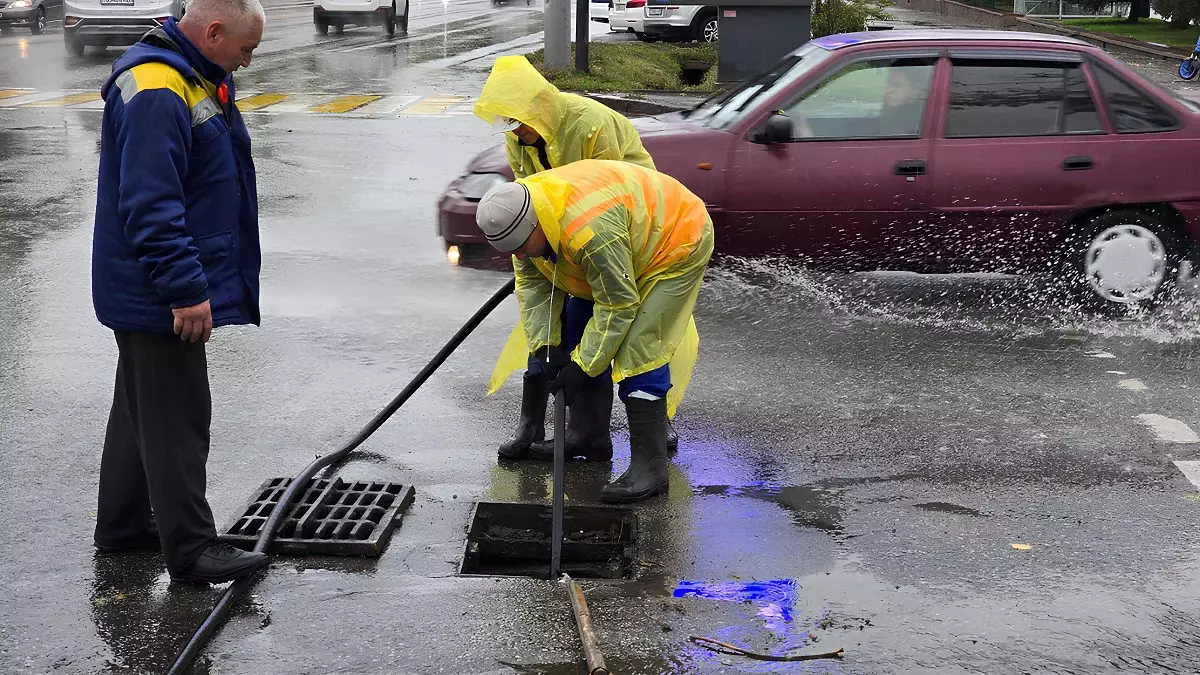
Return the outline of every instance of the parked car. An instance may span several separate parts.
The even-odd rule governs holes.
[[[718,8],[714,6],[693,5],[681,6],[650,4],[645,9],[643,31],[648,39],[675,42],[702,42],[713,43],[718,41],[719,33]]]
[[[839,269],[977,270],[1022,273],[1053,268],[1098,299],[1125,305],[1152,300],[1169,287],[1184,260],[1200,260],[1200,186],[1189,169],[1200,151],[1200,107],[1150,83],[1102,50],[1071,38],[1003,31],[915,30],[834,35],[809,42],[760,75],[690,111],[635,121],[658,167],[704,199],[715,221],[718,255],[784,254]],[[474,222],[474,206],[486,185],[511,178],[502,149],[481,153],[441,197],[439,233],[465,262],[487,259],[486,242]]]
[[[56,18],[61,17],[63,8],[63,0],[0,0],[0,34],[10,33],[14,27],[27,27],[33,35],[40,35],[44,33],[47,23],[48,17],[52,16]]]
[[[408,28],[409,10],[408,0],[314,0],[313,19],[317,32],[323,35],[327,34],[331,25],[338,33],[342,31],[346,25],[369,26],[377,26],[382,25],[386,34],[394,35],[398,27],[401,33],[406,33]]]
[[[165,23],[169,17],[180,18],[184,10],[184,0],[138,0],[136,4],[134,0],[63,0],[64,24],[64,41],[67,52],[75,56],[82,55],[86,46],[127,46],[135,44],[149,30]]]
[[[612,0],[610,4],[609,17],[610,30],[633,32],[640,39],[647,40],[643,29],[644,21],[644,10],[646,6],[646,0]]]
[[[609,9],[611,2],[610,0],[590,0],[589,11],[589,16],[592,21],[602,23],[609,23]]]

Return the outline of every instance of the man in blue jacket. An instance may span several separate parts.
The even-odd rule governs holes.
[[[101,465],[95,546],[104,553],[161,545],[171,578],[186,583],[220,583],[249,575],[267,563],[264,554],[243,552],[218,542],[205,490],[212,410],[205,347],[213,327],[260,323],[259,288],[260,255],[255,174],[248,133],[236,106],[232,72],[248,65],[262,35],[264,16],[259,0],[192,0],[184,19],[153,30],[119,59],[101,93],[105,101],[93,251],[93,299],[98,321],[114,331],[119,352],[114,396]]]

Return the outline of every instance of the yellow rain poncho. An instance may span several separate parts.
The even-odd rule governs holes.
[[[562,333],[561,320],[565,294],[594,301],[593,315],[571,357],[589,376],[599,375],[612,363],[614,382],[670,364],[672,388],[668,396],[668,413],[673,416],[689,380],[699,344],[692,312],[714,244],[713,226],[702,201],[672,177],[624,162],[585,160],[519,180],[527,187],[541,227],[556,255],[556,263],[547,259],[513,260],[521,318],[502,354],[490,383],[493,393],[513,371],[524,367],[529,353],[547,345],[559,345]]]
[[[655,169],[652,158],[642,145],[639,134],[627,118],[598,102],[576,95],[561,92],[549,82],[522,56],[506,56],[497,59],[474,108],[475,114],[490,125],[499,117],[515,119],[531,127],[545,140],[547,158],[553,168],[586,159],[620,160]],[[536,147],[521,144],[515,133],[509,131],[506,135],[506,153],[516,178],[524,178],[552,167],[543,167]]]

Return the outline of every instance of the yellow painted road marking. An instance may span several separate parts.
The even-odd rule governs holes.
[[[444,113],[450,106],[461,102],[466,98],[461,96],[431,96],[405,109],[402,114],[407,115],[439,115]]]
[[[67,106],[99,100],[101,96],[99,92],[86,92],[82,93],[72,94],[43,101],[27,104],[27,107],[60,107]]]
[[[383,95],[353,95],[349,96],[341,96],[333,100],[310,108],[308,112],[321,113],[344,113],[356,109],[381,98]]]
[[[271,93],[263,93],[245,97],[235,102],[241,112],[246,112],[258,110],[284,101],[289,98],[287,94]]]
[[[12,98],[29,94],[34,92],[32,90],[22,89],[0,89],[0,99]]]

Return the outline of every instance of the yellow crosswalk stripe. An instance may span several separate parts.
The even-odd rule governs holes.
[[[67,95],[47,100],[27,104],[27,107],[60,107],[95,101],[101,98],[100,92],[86,92]]]
[[[381,98],[383,95],[352,95],[348,96],[340,96],[331,101],[309,108],[309,112],[320,113],[343,113],[351,111]]]
[[[14,89],[0,89],[0,99],[11,98],[28,94],[33,93],[32,90]]]
[[[465,100],[464,96],[431,96],[405,109],[402,114],[407,115],[439,115],[444,113],[450,107]]]
[[[245,97],[235,102],[240,111],[245,112],[258,110],[286,100],[290,97],[286,94],[272,93],[263,93]]]

